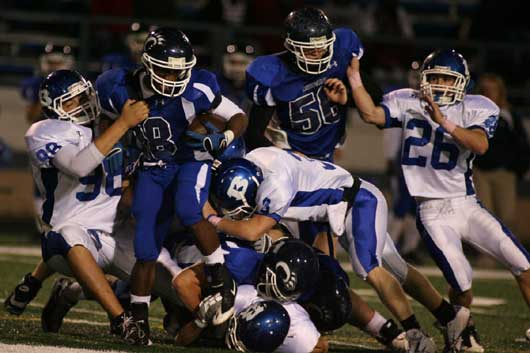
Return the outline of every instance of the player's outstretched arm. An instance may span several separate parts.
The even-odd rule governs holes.
[[[143,102],[135,102],[129,99],[125,104],[122,111],[122,115],[108,128],[104,132],[85,148],[79,151],[75,145],[67,145],[61,148],[56,154],[53,159],[53,165],[66,174],[78,177],[85,177],[95,169],[129,128],[136,126],[137,124],[147,118],[148,112],[147,105]]]
[[[366,90],[362,82],[359,69],[360,64],[357,58],[353,57],[347,69],[347,75],[350,86],[352,90],[352,96],[358,111],[362,119],[367,123],[383,126],[385,125],[385,113],[382,107],[375,105],[371,97]]]
[[[149,109],[147,105],[144,101],[137,101],[128,99],[123,106],[121,115],[119,117],[115,122],[98,137],[93,142],[101,154],[106,155],[112,148],[130,128],[132,128],[147,118],[149,113]]]
[[[220,231],[235,237],[245,240],[254,242],[261,238],[264,234],[272,229],[277,224],[276,220],[270,217],[261,215],[254,215],[249,219],[238,221],[218,217],[214,214],[210,214],[207,218],[210,223],[211,223]]]
[[[476,154],[482,155],[489,149],[489,142],[486,134],[481,128],[471,129],[463,128],[448,120],[446,116],[444,116],[440,110],[438,105],[434,102],[432,97],[428,95],[422,95],[421,99],[427,103],[425,109],[430,116],[432,120],[441,126],[462,146]]]

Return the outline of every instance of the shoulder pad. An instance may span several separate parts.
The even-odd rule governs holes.
[[[82,127],[69,122],[51,119],[46,119],[35,123],[30,127],[26,133],[25,138],[29,149],[37,148],[49,142],[62,143],[67,143],[77,145],[79,142],[80,138],[83,134]]]
[[[247,78],[250,78],[258,82],[264,86],[271,87],[277,82],[281,82],[278,77],[281,75],[283,64],[277,55],[258,56],[247,68]]]
[[[476,110],[489,111],[491,112],[490,115],[498,115],[499,111],[499,107],[490,99],[482,95],[471,95],[469,94],[465,96],[464,101],[467,106],[467,108]]]
[[[419,99],[417,91],[413,89],[409,88],[402,88],[404,89],[399,89],[392,91],[389,92],[384,95],[384,99],[395,99],[410,100]]]

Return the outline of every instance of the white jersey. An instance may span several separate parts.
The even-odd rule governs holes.
[[[73,145],[80,151],[92,143],[92,129],[69,122],[51,119],[36,122],[30,127],[25,136],[26,143],[30,156],[33,176],[38,188],[44,199],[40,215],[43,223],[55,229],[59,229],[66,224],[75,224],[87,229],[96,229],[111,233],[116,212],[117,205],[120,200],[123,164],[118,163],[122,157],[122,151],[111,152],[101,165],[86,177],[79,178],[62,172],[53,165],[53,159],[56,153],[63,147],[67,145]]]
[[[296,302],[289,302],[285,303],[281,303],[288,313],[290,318],[290,328],[284,341],[275,352],[288,353],[308,353],[312,352],[318,341],[320,334],[311,320],[306,310]],[[236,315],[252,304],[264,300],[258,294],[255,288],[250,285],[242,285],[238,287],[234,306]]]
[[[335,234],[342,234],[344,230],[344,222],[348,203],[343,201],[344,188],[353,186],[353,177],[349,172],[340,167],[328,162],[312,159],[275,147],[256,148],[244,157],[260,167],[263,173],[264,179],[257,192],[257,213],[269,216],[279,222],[282,217],[286,220],[328,222]]]
[[[403,131],[401,164],[408,189],[411,195],[429,198],[451,198],[475,194],[472,178],[472,163],[475,156],[472,152],[459,145],[450,134],[432,120],[425,110],[426,103],[420,100],[416,91],[409,89],[400,89],[385,95],[382,105],[385,110],[386,118],[385,127],[401,127]],[[462,102],[446,106],[440,106],[442,113],[452,122],[464,128],[470,129],[477,128],[484,130],[489,138],[493,137],[499,114],[499,108],[488,98],[478,95],[466,95]]]

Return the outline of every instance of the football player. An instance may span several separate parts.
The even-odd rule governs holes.
[[[294,153],[274,147],[253,150],[243,159],[235,159],[222,164],[215,177],[212,191],[217,209],[224,215],[233,219],[217,217],[213,212],[207,218],[221,231],[248,240],[258,239],[280,220],[329,222],[334,234],[340,234],[339,241],[348,252],[355,272],[375,288],[384,303],[401,322],[411,343],[410,351],[414,352],[420,349],[433,350],[435,345],[422,331],[403,292],[403,288],[431,311],[442,325],[447,327],[447,336],[450,348],[460,342],[459,337],[469,318],[469,310],[464,308],[454,308],[440,296],[427,279],[400,257],[386,231],[387,208],[385,199],[379,190],[370,183],[355,177],[345,170],[331,163],[307,158]],[[382,265],[383,261],[393,273],[393,277]],[[402,288],[396,279],[401,280]],[[236,219],[249,218],[242,221]]]
[[[215,229],[202,218],[201,209],[207,198],[209,185],[211,153],[217,154],[244,132],[247,124],[247,117],[235,104],[221,95],[214,75],[206,70],[194,69],[196,59],[190,42],[184,33],[174,28],[159,28],[149,34],[145,42],[142,57],[143,67],[133,73],[122,69],[109,70],[97,78],[96,86],[104,112],[111,117],[117,116],[124,101],[131,98],[144,100],[151,110],[148,119],[138,126],[135,132],[143,147],[142,165],[137,174],[132,210],[136,220],[135,251],[137,261],[132,274],[131,287],[132,310],[136,321],[142,325],[149,337],[148,308],[156,261],[173,214],[177,216],[183,225],[191,228],[197,239],[197,243],[211,272],[211,290],[222,292],[223,305],[214,320],[218,325],[232,316],[235,286],[231,277],[223,265],[224,260]],[[192,141],[185,142],[183,137],[189,124],[197,114],[209,111],[227,120],[227,131],[211,129],[207,136],[188,131]]]
[[[68,70],[59,70],[48,75],[42,84],[39,93],[40,101],[46,119],[33,124],[26,133],[25,138],[30,156],[34,179],[44,199],[41,212],[41,227],[44,231],[42,242],[42,256],[45,264],[41,262],[33,273],[25,276],[23,281],[5,301],[6,308],[12,313],[20,314],[37,293],[41,283],[53,270],[74,275],[80,283],[92,293],[112,319],[112,325],[128,343],[137,343],[140,339],[140,331],[130,321],[106,280],[100,268],[108,259],[102,245],[110,236],[122,187],[123,159],[122,148],[116,144],[127,131],[145,119],[148,114],[148,106],[141,102],[125,101],[120,115],[112,125],[98,136],[94,138],[93,123],[100,111],[96,93],[91,84],[77,72]]]
[[[312,158],[327,160],[331,160],[336,146],[341,144],[344,137],[346,118],[346,108],[349,103],[338,104],[328,99],[326,84],[331,77],[346,81],[346,69],[352,56],[362,57],[364,51],[362,43],[353,31],[345,28],[333,29],[327,17],[322,11],[315,8],[304,8],[290,12],[284,23],[286,34],[284,43],[286,51],[271,55],[259,56],[247,68],[247,94],[253,103],[249,116],[249,127],[246,137],[249,149],[272,145],[263,134],[275,111],[278,121],[274,122],[275,129],[268,131],[273,143],[280,147],[287,147],[300,152]],[[374,86],[374,96],[381,95]]]
[[[284,44],[286,51],[271,55],[259,56],[250,65],[247,70],[247,94],[253,103],[249,116],[249,126],[246,136],[247,147],[251,150],[257,147],[273,145],[298,151],[311,158],[333,161],[333,152],[344,142],[348,106],[352,106],[352,101],[339,104],[328,99],[328,83],[331,78],[342,80],[347,84],[346,69],[352,56],[362,57],[364,52],[363,45],[355,32],[346,28],[333,29],[331,24],[324,12],[315,8],[303,8],[291,12],[285,19],[284,24],[286,34]],[[318,233],[329,232],[329,228],[310,222],[301,222],[299,226],[304,236],[314,239]],[[375,97],[381,97],[382,91],[374,84],[371,93]]]
[[[530,306],[530,255],[517,238],[482,205],[476,196],[472,179],[472,163],[475,155],[485,153],[488,148],[488,139],[493,136],[500,110],[492,101],[481,95],[466,95],[470,79],[468,66],[464,57],[453,49],[436,50],[427,56],[422,65],[420,90],[402,89],[387,94],[382,104],[376,106],[364,88],[359,69],[359,61],[354,58],[348,70],[348,77],[354,99],[364,121],[385,128],[403,128],[401,165],[408,189],[418,204],[417,227],[432,256],[450,285],[449,295],[453,303],[469,307],[472,301],[472,269],[462,250],[463,241],[494,257],[512,271],[526,301]],[[336,101],[346,100],[346,89],[340,82],[336,82]]]

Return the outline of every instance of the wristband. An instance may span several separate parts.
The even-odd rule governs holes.
[[[227,147],[233,141],[235,136],[233,131],[231,130],[227,130],[223,132],[227,143]]]
[[[456,130],[457,126],[456,124],[451,121],[446,117],[445,117],[444,121],[439,125],[450,134],[451,134]]]
[[[352,90],[360,87],[363,86],[362,80],[359,72],[355,72],[350,76],[349,77],[349,82]]]
[[[199,328],[203,329],[207,327],[208,326],[207,322],[204,321],[198,318],[194,320],[194,324]]]
[[[218,224],[222,219],[222,218],[217,216],[214,214],[210,214],[207,218],[206,220],[210,223],[215,226],[219,225]]]

